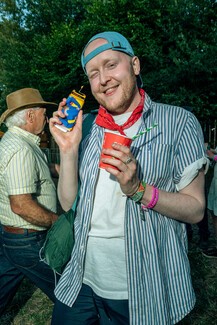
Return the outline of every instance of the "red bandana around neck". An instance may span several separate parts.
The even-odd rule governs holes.
[[[140,103],[132,113],[128,119],[123,125],[119,125],[115,123],[114,119],[111,114],[108,113],[106,109],[102,106],[100,105],[98,113],[96,120],[96,124],[107,129],[120,132],[120,134],[125,135],[124,130],[130,127],[139,119],[142,114],[143,109],[144,105],[145,96],[145,92],[144,90],[140,88],[139,90],[141,97]]]

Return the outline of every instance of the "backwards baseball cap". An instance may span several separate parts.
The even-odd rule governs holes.
[[[119,51],[124,53],[132,57],[135,56],[134,52],[132,47],[126,38],[121,34],[117,32],[107,31],[109,32],[105,32],[99,33],[92,37],[88,42],[83,50],[81,57],[81,61],[82,67],[86,75],[86,64],[92,59],[96,56],[104,51],[111,49],[114,51]],[[87,55],[85,57],[84,53],[88,45],[93,41],[100,38],[104,39],[108,42],[98,47],[91,52]],[[137,79],[138,81],[138,86],[142,88],[143,84],[140,74]]]

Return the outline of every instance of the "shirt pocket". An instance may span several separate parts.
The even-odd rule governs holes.
[[[173,146],[169,144],[149,143],[141,148],[137,158],[138,162],[138,170],[141,178],[151,185],[157,186],[163,189],[163,188],[168,189],[168,185],[170,187],[173,182],[174,166],[174,150]]]

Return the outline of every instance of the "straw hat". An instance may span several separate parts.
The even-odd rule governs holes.
[[[27,108],[37,107],[52,108],[56,108],[57,104],[52,102],[48,102],[44,101],[40,93],[37,89],[29,88],[24,88],[19,90],[18,90],[10,94],[6,97],[7,107],[8,109],[1,115],[0,120],[0,124],[4,122],[8,117],[16,112],[16,111],[21,110]]]

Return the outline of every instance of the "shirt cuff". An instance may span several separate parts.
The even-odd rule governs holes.
[[[209,159],[205,157],[203,157],[198,160],[194,162],[190,165],[185,168],[181,177],[180,183],[176,184],[176,186],[177,191],[181,190],[191,183],[194,178],[198,175],[199,170],[203,167],[205,168],[205,174],[207,173],[209,166]]]

